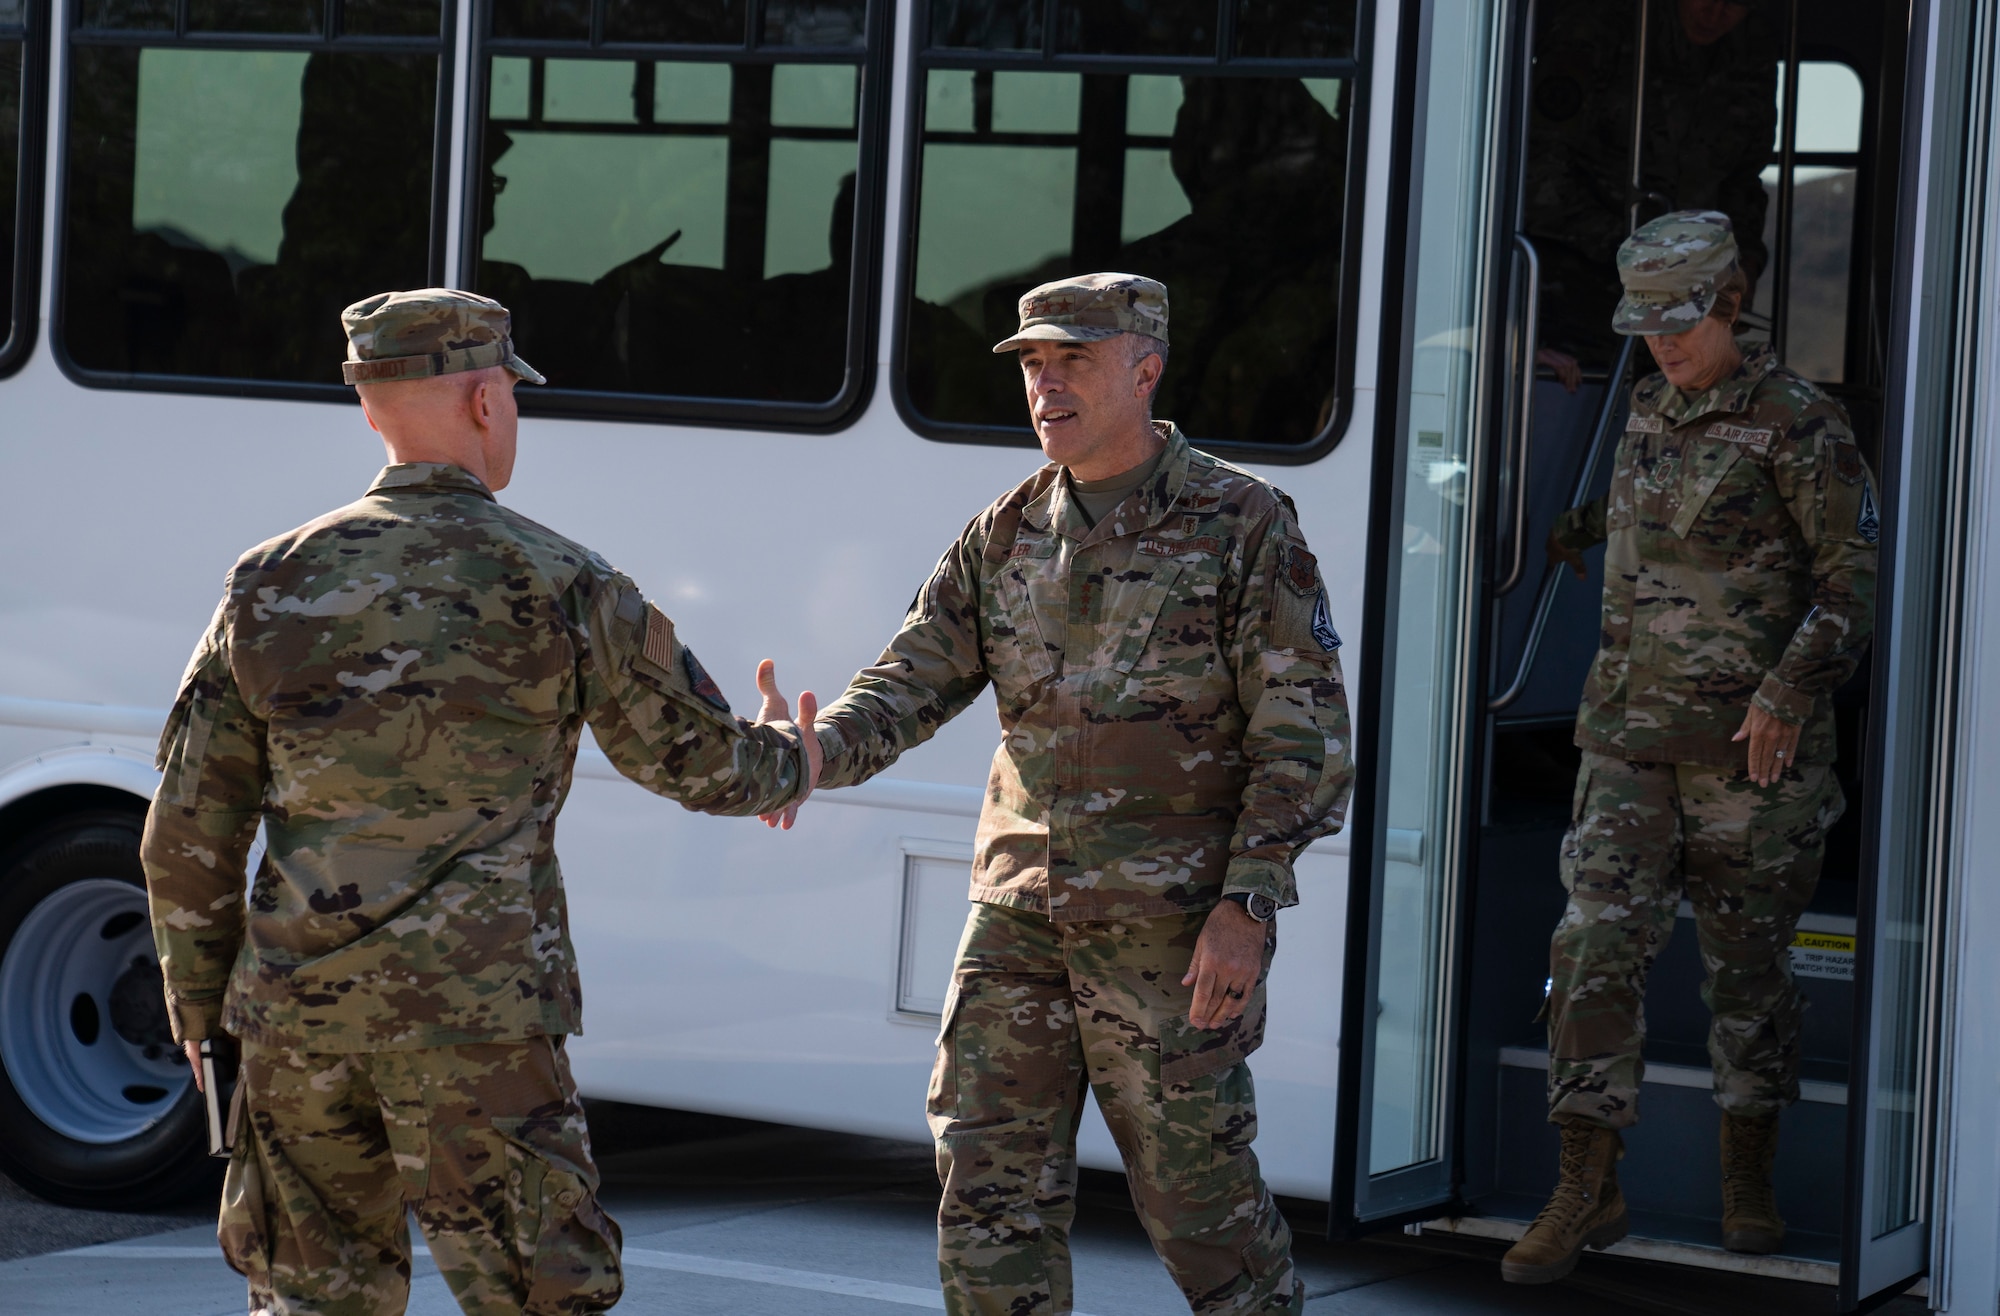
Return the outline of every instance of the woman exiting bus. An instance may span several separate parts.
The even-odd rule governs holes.
[[[1637,1122],[1647,974],[1670,934],[1683,893],[1693,906],[1713,1020],[1708,1043],[1722,1118],[1723,1242],[1733,1252],[1772,1253],[1784,1239],[1770,1179],[1780,1111],[1797,1099],[1802,1000],[1789,972],[1788,945],[1818,881],[1826,832],[1842,811],[1829,695],[1853,673],[1871,635],[1879,521],[1873,481],[1839,406],[1759,344],[1739,343],[1732,332],[1747,287],[1728,217],[1716,211],[1676,211],[1639,228],[1617,252],[1622,291],[1612,328],[1644,338],[1660,370],[1637,384],[1608,495],[1559,519],[1547,551],[1583,576],[1583,550],[1607,543],[1601,643],[1581,703],[1574,742],[1584,751],[1560,865],[1569,900],[1552,939],[1549,998],[1550,1117],[1561,1131],[1560,1179],[1549,1203],[1502,1263],[1508,1281],[1548,1282],[1569,1274],[1584,1246],[1604,1247],[1626,1235],[1627,1214],[1616,1176],[1622,1130]]]

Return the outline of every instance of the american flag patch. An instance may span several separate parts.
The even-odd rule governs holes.
[[[645,658],[659,667],[671,669],[674,650],[674,636],[672,622],[655,606],[648,602],[644,612],[645,631],[642,651]]]

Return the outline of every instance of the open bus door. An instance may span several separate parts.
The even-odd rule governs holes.
[[[1541,544],[1555,515],[1604,489],[1632,381],[1652,368],[1643,344],[1609,334],[1616,242],[1637,222],[1686,206],[1731,210],[1755,289],[1744,325],[1844,405],[1885,494],[1881,576],[1872,663],[1834,697],[1846,810],[1791,962],[1808,1000],[1801,1101],[1785,1114],[1777,1170],[1786,1273],[1837,1281],[1844,1310],[1904,1289],[1929,1263],[1940,853],[1959,528],[1967,426],[1961,388],[1974,326],[1959,323],[1983,181],[1966,175],[1987,130],[1993,14],[1971,0],[1830,0],[1731,7],[1746,24],[1717,49],[1689,40],[1691,0],[1417,0],[1404,10],[1391,223],[1360,708],[1367,710],[1354,822],[1332,1226],[1340,1234],[1448,1216],[1462,1233],[1517,1238],[1554,1184],[1556,1138],[1545,1117],[1546,1052],[1540,1022],[1549,933],[1564,906],[1556,862],[1579,760],[1570,739],[1577,698],[1596,644],[1600,565],[1584,586],[1542,569]],[[1720,1169],[1692,926],[1672,937],[1650,980],[1643,1116],[1620,1172],[1636,1235],[1694,1264],[1719,1264]],[[1719,104],[1733,105],[1735,145],[1688,131]]]

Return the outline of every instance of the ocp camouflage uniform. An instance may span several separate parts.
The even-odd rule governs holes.
[[[1607,496],[1565,515],[1555,537],[1578,551],[1607,540],[1602,644],[1587,682],[1574,740],[1585,752],[1560,868],[1570,898],[1551,945],[1550,1113],[1621,1129],[1637,1121],[1646,975],[1671,932],[1684,882],[1709,976],[1702,992],[1714,1015],[1709,1044],[1719,1105],[1743,1115],[1771,1114],[1796,1099],[1802,1000],[1791,977],[1787,948],[1819,878],[1825,834],[1845,807],[1835,775],[1831,693],[1853,673],[1871,636],[1879,515],[1873,481],[1838,405],[1759,346],[1749,345],[1735,374],[1701,395],[1687,398],[1656,373],[1637,385]],[[1748,778],[1745,742],[1731,742],[1751,706],[1803,728],[1796,756],[1769,788]]]
[[[1226,893],[1259,893],[1286,907],[1297,902],[1292,860],[1307,843],[1341,825],[1352,781],[1347,709],[1322,578],[1285,496],[1259,478],[1193,449],[1172,425],[1157,423],[1168,446],[1154,476],[1092,526],[1059,466],[1049,464],[976,517],[944,555],[888,648],[820,718],[824,786],[851,785],[880,772],[994,685],[1002,732],[978,829],[969,915],[943,1023],[928,1107],[941,1176],[940,1269],[948,1312],[1038,1316],[1069,1311],[1068,1227],[1074,1208],[1076,1130],[1088,1081],[1122,1152],[1140,1216],[1191,1307],[1200,1313],[1297,1310],[1304,1298],[1289,1257],[1289,1231],[1256,1169],[1254,1097],[1245,1058],[1262,1042],[1265,990],[1259,981],[1240,1019],[1213,1031],[1188,1026],[1193,989],[1180,986],[1206,915]]]
[[[404,1203],[415,1210],[467,1313],[598,1311],[619,1295],[618,1231],[594,1200],[598,1180],[560,1039],[581,1029],[580,990],[553,837],[585,722],[624,775],[693,809],[747,815],[789,804],[806,783],[801,737],[790,723],[752,726],[735,717],[667,618],[597,555],[497,504],[480,480],[453,465],[390,465],[362,499],[249,551],[229,574],[222,602],[190,665],[160,744],[161,780],[141,851],[176,1041],[232,1034],[243,1041],[246,1127],[229,1166],[220,1238],[263,1311],[338,1316],[401,1312],[410,1274]],[[260,823],[268,846],[244,903],[245,862]],[[438,352],[483,350],[461,334]]]

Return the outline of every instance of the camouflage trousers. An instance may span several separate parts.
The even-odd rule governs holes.
[[[404,1312],[412,1273],[407,1213],[414,1211],[437,1265],[467,1316],[546,1315],[601,1312],[616,1303],[623,1290],[618,1226],[600,1208],[584,1116],[562,1049],[546,1036],[517,1042],[369,1053],[297,1053],[245,1043],[242,1074],[247,1116],[226,1176],[219,1237],[226,1258],[248,1279],[253,1316],[392,1316]]]
[[[1195,1313],[1302,1311],[1303,1291],[1290,1260],[1290,1230],[1263,1182],[1250,1146],[1256,1131],[1254,1092],[1245,1058],[1261,1041],[1265,1008],[1262,976],[1240,1020],[1213,1032],[1187,1026],[1193,990],[1182,985],[1206,912],[1115,922],[1055,923],[1044,915],[996,905],[974,904],[960,945],[928,1101],[940,1180],[939,1264],[946,1311],[962,1316],[1062,1316],[1073,1309],[1069,1240],[1077,1185],[1076,1139],[1088,1082],[1122,1155],[1134,1204],[1153,1244]]]
[[[1697,765],[1636,762],[1585,752],[1576,790],[1574,820],[1563,841],[1560,875],[1570,896],[1551,943],[1548,1018],[1551,1120],[1577,1119],[1620,1130],[1636,1123],[1645,1029],[1643,1005],[1648,973],[1673,930],[1683,891],[1693,908],[1700,953],[1707,972],[1701,995],[1713,1014],[1708,1042],[1717,1104],[1745,1116],[1774,1113],[1795,1100],[1804,1002],[1790,972],[1789,948],[1797,922],[1814,893],[1823,860],[1824,835],[1844,810],[1842,793],[1829,765],[1794,766],[1769,787],[1760,787],[1744,773]]]

